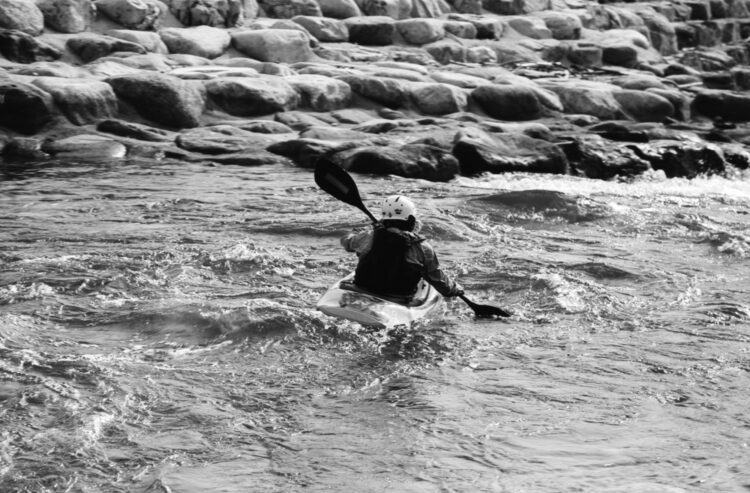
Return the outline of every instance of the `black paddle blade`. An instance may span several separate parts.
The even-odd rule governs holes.
[[[373,222],[377,221],[376,219],[364,205],[355,182],[348,173],[330,160],[325,158],[320,158],[316,164],[314,175],[314,180],[319,187],[334,197],[342,201],[358,208],[368,215]]]
[[[491,305],[484,305],[475,303],[466,298],[465,296],[461,295],[460,298],[468,304],[472,309],[474,311],[477,318],[485,318],[506,317],[510,317],[511,313],[499,307]]]

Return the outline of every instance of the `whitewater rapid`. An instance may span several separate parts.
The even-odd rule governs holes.
[[[549,492],[572,491],[746,491],[750,484],[748,469],[750,362],[750,177],[743,175],[677,180],[651,173],[633,182],[607,182],[564,176],[513,174],[463,178],[447,183],[354,175],[367,204],[374,210],[380,197],[399,192],[414,197],[443,266],[463,284],[473,300],[491,302],[514,312],[510,320],[478,321],[461,301],[450,301],[440,318],[386,334],[327,317],[313,307],[326,288],[353,268],[356,260],[337,245],[341,234],[367,225],[367,217],[316,189],[309,171],[284,166],[218,167],[173,162],[136,161],[98,165],[59,162],[0,168],[0,491],[172,491]]]

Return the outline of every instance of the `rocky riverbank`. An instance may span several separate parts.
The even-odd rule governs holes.
[[[632,176],[659,169],[668,177],[734,172],[750,165],[750,12],[750,0],[699,0],[603,4],[580,0],[194,0],[3,0],[0,4],[0,145],[3,161],[26,162],[56,158],[99,161],[140,157],[246,165],[288,162],[310,168],[322,154],[351,171],[405,176],[441,181],[463,174],[517,171],[572,174],[603,179]]]

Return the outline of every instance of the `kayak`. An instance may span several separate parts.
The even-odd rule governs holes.
[[[409,304],[400,303],[392,299],[370,293],[359,288],[353,283],[353,273],[333,284],[320,299],[316,306],[319,310],[326,314],[358,322],[363,325],[389,328],[394,326],[408,324],[435,312],[442,305],[443,297],[433,287],[421,279],[416,293]]]

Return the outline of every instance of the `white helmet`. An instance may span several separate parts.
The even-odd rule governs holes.
[[[412,215],[416,220],[416,208],[413,202],[409,199],[401,195],[392,195],[385,199],[382,206],[382,218],[385,220],[407,220]]]

